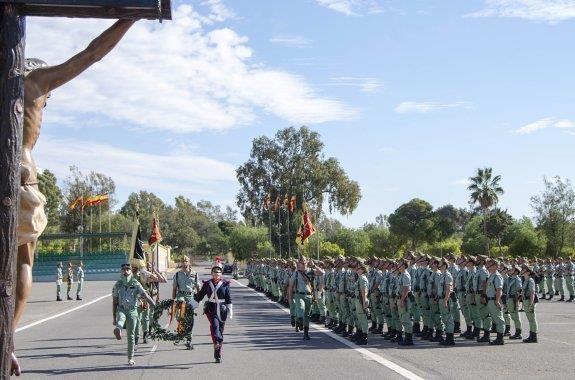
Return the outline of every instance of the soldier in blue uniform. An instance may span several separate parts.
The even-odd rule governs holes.
[[[210,331],[212,340],[214,347],[214,358],[217,363],[221,363],[221,351],[223,343],[223,337],[225,322],[229,317],[230,321],[233,317],[233,308],[230,291],[230,285],[229,281],[221,279],[222,271],[221,265],[214,265],[211,270],[212,279],[204,281],[200,291],[194,295],[195,302],[201,302],[206,296],[208,299],[204,306],[204,312],[210,323]]]

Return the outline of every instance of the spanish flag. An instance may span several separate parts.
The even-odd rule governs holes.
[[[69,209],[72,210],[73,210],[79,205],[83,207],[83,198],[82,196],[79,196],[69,205]]]

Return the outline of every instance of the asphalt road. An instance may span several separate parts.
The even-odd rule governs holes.
[[[400,348],[378,337],[370,336],[369,345],[361,348],[319,327],[311,331],[312,341],[303,341],[301,333],[296,334],[289,324],[289,317],[285,310],[243,285],[232,281],[232,296],[234,304],[234,319],[226,324],[223,364],[215,364],[207,319],[202,315],[198,315],[194,333],[195,350],[188,351],[169,342],[151,342],[138,348],[135,367],[127,367],[126,342],[114,340],[112,333],[111,290],[113,282],[87,282],[84,301],[55,302],[55,285],[48,283],[35,283],[27,310],[16,335],[17,354],[25,371],[22,377],[28,379],[51,377],[74,379],[112,379],[116,378],[173,379],[188,377],[232,377],[236,379],[270,378],[277,379],[312,378],[345,379],[373,379],[375,375],[387,378],[465,379],[490,377],[494,379],[514,377],[545,379],[572,378],[575,373],[575,304],[542,301],[539,305],[540,344],[529,344],[507,341],[504,347],[492,347],[458,339],[456,347],[448,348],[417,340],[413,348]],[[164,285],[161,290],[163,299],[170,294],[170,285]],[[30,324],[57,316],[35,325]],[[207,273],[206,268],[200,268],[201,273]]]

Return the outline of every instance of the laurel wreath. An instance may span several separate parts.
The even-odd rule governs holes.
[[[171,309],[174,302],[178,302],[171,299],[167,299],[157,303],[154,309],[151,320],[151,326],[150,339],[157,340],[179,342],[185,339],[187,335],[191,334],[194,322],[194,310],[190,307],[186,307],[185,315],[182,321],[182,328],[175,332],[166,329],[159,324],[159,320],[165,311]]]

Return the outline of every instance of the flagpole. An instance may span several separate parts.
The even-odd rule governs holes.
[[[90,233],[92,236],[93,230],[93,225],[92,220],[93,222],[92,213],[92,206],[90,206]],[[90,247],[90,251],[92,251],[92,238],[91,236],[89,247]]]
[[[103,251],[102,250],[101,247],[102,241],[101,237],[102,229],[101,210],[101,201],[99,204],[99,231],[100,235],[99,240],[99,252]]]
[[[319,262],[320,256],[320,240],[319,231],[316,236],[317,236],[317,259]],[[316,218],[316,226],[318,225],[319,221],[319,213],[320,208],[318,206],[318,210]]]
[[[81,232],[80,239],[80,258],[83,259],[83,245],[84,239],[83,241],[84,231],[83,219],[84,209],[84,198],[83,191],[81,197],[81,202],[80,206],[81,210],[81,229],[80,234]]]
[[[109,232],[111,235],[111,210],[109,200],[108,202],[108,216]],[[109,241],[109,251],[112,252],[112,238],[110,234]]]
[[[282,244],[281,221],[281,201],[278,208],[278,230],[279,248],[279,256],[281,259],[282,255]]]
[[[288,258],[291,258],[291,244],[290,239],[291,241],[290,228],[290,207],[288,203],[287,218],[287,228],[288,246]],[[290,200],[291,202],[291,199]]]

